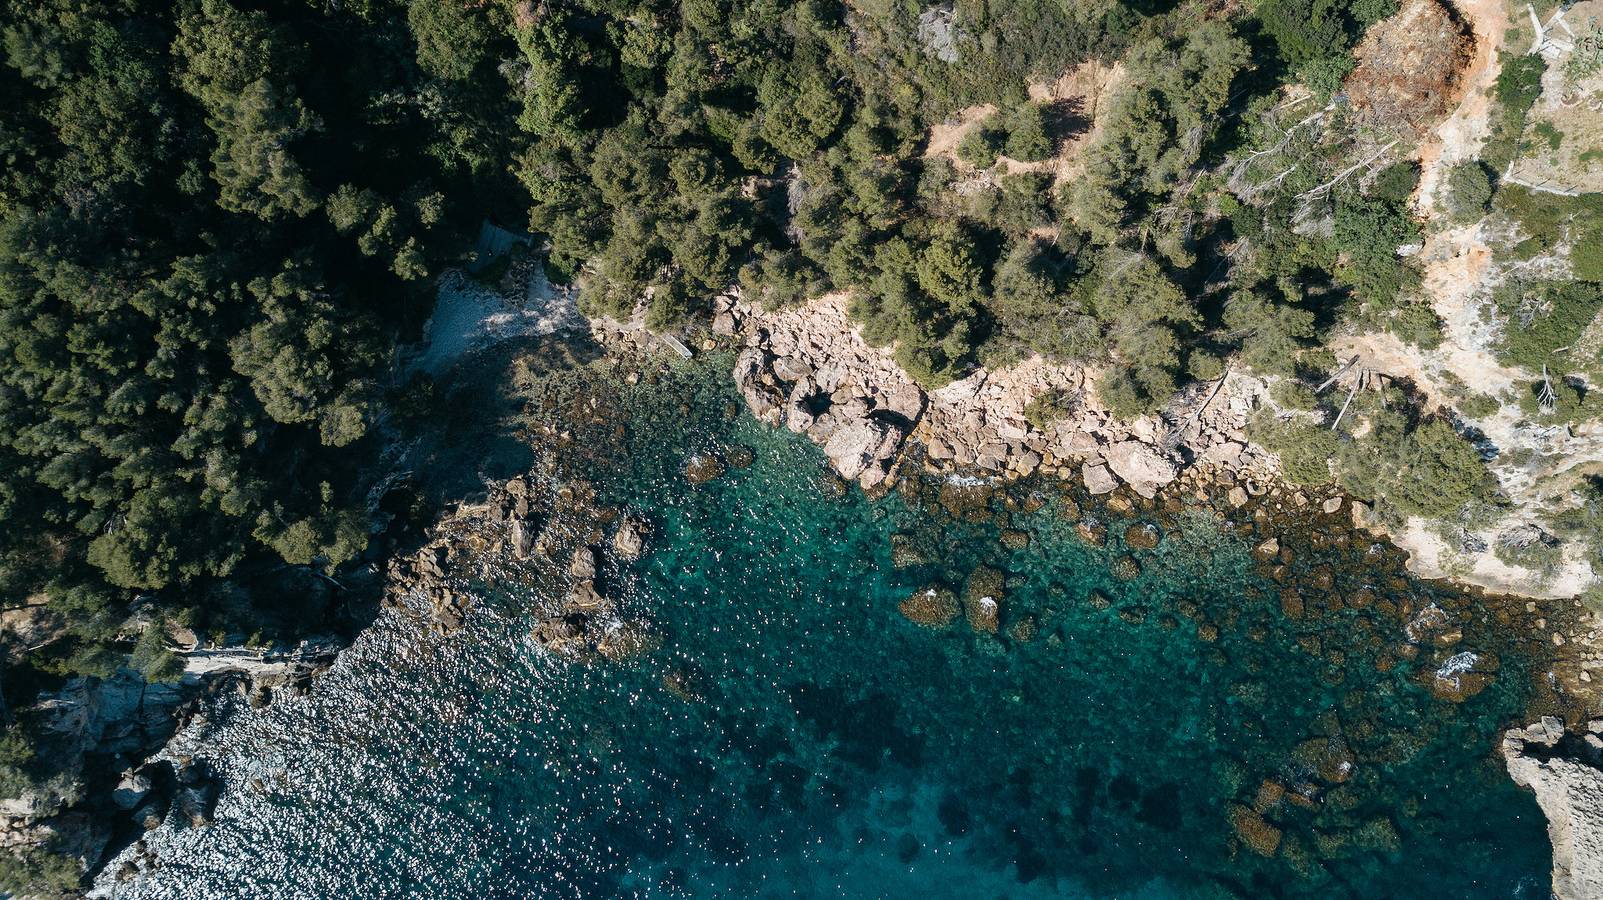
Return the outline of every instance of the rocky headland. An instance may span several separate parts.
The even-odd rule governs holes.
[[[1510,776],[1516,783],[1533,791],[1548,822],[1548,831],[1553,847],[1552,893],[1555,900],[1586,900],[1603,896],[1603,719],[1586,720],[1583,730],[1566,730],[1563,720],[1548,715],[1532,726],[1508,730],[1502,741],[1502,753]]]
[[[184,668],[173,681],[151,682],[125,668],[108,678],[75,677],[53,693],[40,698],[34,709],[45,712],[45,731],[51,736],[57,774],[46,783],[0,802],[0,850],[13,851],[48,846],[89,871],[174,813],[195,826],[207,823],[219,788],[206,771],[183,760],[159,760],[152,758],[179,731],[207,718],[213,700],[224,693],[238,693],[257,707],[280,695],[304,693],[313,678],[330,665],[343,644],[329,636],[313,637],[291,647],[212,646],[188,632],[176,635]]]
[[[624,660],[648,651],[660,641],[647,620],[626,613],[609,587],[609,572],[642,556],[651,524],[624,511],[597,503],[594,486],[582,481],[563,481],[532,473],[490,485],[484,501],[463,503],[431,530],[428,540],[412,554],[392,560],[385,604],[417,619],[439,634],[458,630],[473,606],[473,584],[515,585],[534,602],[532,640],[549,651],[574,661]]]

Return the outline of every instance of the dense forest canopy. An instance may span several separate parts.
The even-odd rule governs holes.
[[[1328,94],[1351,67],[1350,47],[1389,6],[1272,0],[1246,12],[1122,3],[890,4],[452,0],[334,4],[46,0],[5,12],[0,252],[1,511],[7,603],[53,591],[105,612],[86,620],[111,625],[119,590],[160,591],[228,575],[255,558],[331,568],[361,552],[369,526],[360,480],[379,436],[398,343],[425,312],[429,276],[456,256],[478,216],[528,222],[546,246],[552,275],[579,283],[587,310],[628,317],[642,302],[653,325],[694,316],[731,283],[772,305],[846,288],[868,338],[891,345],[912,375],[932,385],[1025,353],[1110,364],[1101,399],[1125,415],[1159,408],[1190,377],[1213,377],[1230,353],[1259,368],[1288,370],[1321,321],[1362,311],[1428,341],[1431,323],[1403,301],[1415,276],[1394,250],[1412,238],[1408,167],[1329,192],[1327,229],[1293,227],[1294,188],[1323,173],[1312,163],[1278,191],[1227,189],[1222,165],[1234,149],[1272,140],[1279,86],[1291,79]],[[1028,92],[1087,62],[1119,63],[1121,74],[1071,177],[1011,166],[1050,158],[1083,121]],[[948,157],[923,153],[934,123],[981,102],[997,109]],[[1306,130],[1284,153],[1335,157],[1327,142]]]
[[[431,274],[455,259],[483,215],[520,220],[527,205],[507,167],[517,143],[507,137],[517,106],[494,67],[502,48],[486,45],[479,66],[421,51],[402,8],[386,4],[311,5],[50,0],[6,5],[0,16],[0,156],[0,558],[0,602],[9,610],[44,605],[62,628],[38,646],[18,647],[7,633],[0,774],[7,797],[50,772],[51,754],[31,747],[32,714],[17,711],[38,691],[74,674],[104,676],[127,664],[157,679],[178,671],[161,629],[127,624],[183,616],[198,630],[293,634],[300,603],[292,593],[263,589],[243,611],[228,579],[297,565],[328,571],[361,552],[369,539],[366,469],[384,440],[397,341],[415,332],[432,299]],[[4,885],[78,877],[45,856],[12,873],[5,857]]]

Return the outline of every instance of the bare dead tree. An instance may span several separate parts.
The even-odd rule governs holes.
[[[1388,152],[1399,143],[1400,139],[1394,139],[1365,159],[1343,170],[1330,180],[1297,196],[1301,199],[1309,198],[1323,194],[1327,192],[1340,182],[1355,172],[1372,164]]]
[[[1355,354],[1334,373],[1316,388],[1314,392],[1316,396],[1323,391],[1358,362],[1359,357]]]
[[[1361,377],[1354,380],[1343,405],[1331,427],[1332,432],[1336,430],[1355,396],[1363,379]]]

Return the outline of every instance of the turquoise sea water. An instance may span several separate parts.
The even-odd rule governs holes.
[[[530,639],[529,599],[516,588],[480,588],[481,603],[459,633],[435,638],[401,617],[384,616],[309,694],[251,712],[236,702],[198,752],[228,783],[210,828],[166,826],[148,838],[163,866],[133,882],[103,884],[116,897],[587,897],[1187,898],[1192,897],[1545,898],[1549,850],[1537,805],[1508,782],[1493,754],[1498,727],[1523,715],[1529,663],[1505,649],[1495,682],[1460,705],[1435,698],[1417,677],[1441,652],[1406,659],[1403,613],[1436,604],[1465,631],[1453,651],[1494,649],[1491,628],[1452,595],[1423,584],[1385,581],[1395,560],[1366,547],[1299,551],[1294,571],[1333,570],[1328,596],[1304,590],[1305,614],[1293,619],[1250,550],[1256,542],[1205,510],[1153,515],[1164,537],[1154,550],[1123,546],[1128,521],[1084,510],[1109,528],[1107,547],[1085,544],[1057,482],[1000,489],[948,480],[876,501],[829,490],[821,454],[803,440],[725,412],[733,396],[719,370],[690,368],[656,386],[616,387],[612,442],[568,463],[614,502],[654,524],[643,560],[603,566],[608,590],[657,627],[663,645],[632,663],[553,660]],[[940,582],[958,592],[982,564],[1004,574],[1000,633],[978,633],[961,617],[942,630],[912,624],[897,609],[912,592]],[[681,473],[689,455],[753,448],[756,463],[694,486]],[[1373,581],[1380,600],[1336,605]]]

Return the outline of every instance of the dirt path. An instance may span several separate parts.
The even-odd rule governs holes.
[[[1054,81],[1028,84],[1029,97],[1033,102],[1054,105],[1066,121],[1067,131],[1053,157],[1036,162],[1026,162],[1003,157],[998,158],[1006,174],[1029,172],[1048,172],[1060,183],[1074,176],[1080,152],[1096,135],[1097,112],[1123,77],[1124,70],[1121,64],[1106,65],[1093,60],[1076,66]],[[925,158],[946,157],[960,172],[975,175],[974,169],[956,157],[957,147],[968,132],[998,110],[990,103],[965,108],[932,126],[924,154]]]

